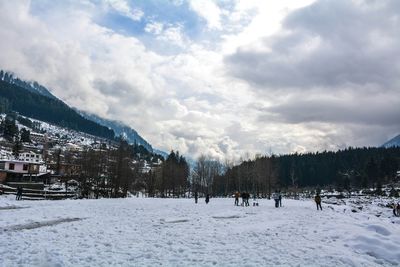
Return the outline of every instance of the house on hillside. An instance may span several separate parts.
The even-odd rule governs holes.
[[[46,135],[44,134],[34,132],[30,132],[30,139],[34,142],[39,143],[43,143],[47,142],[48,139]]]
[[[20,160],[1,159],[0,162],[0,183],[23,181],[28,179],[32,179],[32,176],[36,177],[39,173],[40,167],[39,163],[28,162]]]
[[[19,160],[26,162],[33,163],[43,163],[42,155],[41,154],[30,151],[31,152],[24,152],[19,154]]]

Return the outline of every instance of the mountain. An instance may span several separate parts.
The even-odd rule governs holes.
[[[4,80],[0,80],[0,111],[3,112],[15,111],[22,115],[63,127],[89,134],[108,139],[114,139],[115,135],[114,131],[95,122],[89,120],[83,117],[65,103],[60,100],[42,95],[41,93],[31,90],[29,90],[14,83],[10,83]]]
[[[12,73],[0,70],[0,112],[4,112],[8,109],[16,111],[22,115],[51,123],[57,125],[108,139],[114,139],[114,137],[123,136],[131,143],[141,145],[146,148],[149,152],[153,152],[152,146],[142,137],[135,130],[121,122],[104,119],[93,114],[89,114],[70,107],[55,96],[45,87],[35,82],[28,82],[20,79]],[[159,151],[157,152],[165,157],[164,152]]]
[[[382,147],[388,148],[393,147],[400,147],[400,135],[397,135],[397,136],[391,139],[382,145]]]
[[[3,81],[7,82],[11,84],[14,84],[27,90],[33,93],[36,93],[56,100],[60,100],[50,93],[48,89],[34,81],[35,82],[30,82],[24,81],[22,80],[17,77],[15,77],[13,73],[5,72],[2,70],[0,70],[0,80]]]
[[[148,151],[153,152],[153,149],[151,145],[142,137],[138,134],[136,130],[133,129],[121,122],[112,120],[104,119],[96,115],[87,113],[85,112],[79,111],[80,114],[84,117],[99,124],[107,127],[113,130],[117,136],[122,136],[130,143],[141,145],[147,149]]]

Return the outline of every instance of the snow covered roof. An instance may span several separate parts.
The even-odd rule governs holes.
[[[35,162],[31,162],[25,161],[14,159],[0,159],[0,162],[5,162],[16,163],[29,164],[40,165],[40,163]]]

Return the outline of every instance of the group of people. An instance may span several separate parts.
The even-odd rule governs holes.
[[[239,199],[242,198],[242,202],[240,205],[243,206],[250,206],[249,202],[250,196],[251,195],[247,192],[243,192],[241,193],[237,191],[234,194],[234,198],[235,200],[234,205],[239,207]],[[282,196],[281,191],[275,191],[272,196],[275,202],[275,208],[282,207]],[[322,200],[320,194],[317,192],[314,198],[315,204],[316,202],[317,210],[322,210],[322,204],[321,206]],[[393,212],[394,216],[399,217],[400,217],[400,203],[394,204],[393,205]],[[18,186],[20,187],[17,187],[17,194],[16,199],[18,200],[22,199],[22,187]],[[210,194],[206,194],[205,200],[206,204],[208,204],[210,200]],[[197,205],[198,201],[198,193],[196,192],[194,194],[195,202]],[[255,201],[253,204],[257,203]],[[254,206],[258,206],[258,204]]]
[[[275,202],[275,207],[277,207],[275,208],[282,207],[282,195],[280,191],[275,191],[275,193],[273,193],[273,198]]]
[[[246,192],[239,193],[237,190],[234,195],[235,201],[234,205],[239,207],[239,200],[240,196],[242,198],[242,202],[241,206],[250,206],[249,202],[250,194]],[[275,202],[275,208],[282,207],[282,196],[281,191],[275,191],[272,196]],[[317,208],[317,210],[322,210],[321,200],[321,196],[318,192],[314,198]],[[395,209],[393,211],[396,216],[400,216],[400,202]],[[396,212],[395,214],[395,210],[396,208]]]
[[[241,206],[250,206],[249,202],[250,194],[247,192],[243,192],[241,193],[237,191],[234,195],[235,199],[235,206],[239,206],[239,198],[242,198],[242,201]]]
[[[206,194],[205,200],[206,204],[208,204],[210,200],[210,194]],[[194,194],[195,202],[197,205],[198,201],[198,194],[197,190]]]

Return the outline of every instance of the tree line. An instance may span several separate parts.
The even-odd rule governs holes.
[[[261,156],[251,160],[246,160],[235,166],[231,166],[227,165],[223,174],[217,174],[212,176],[212,183],[206,183],[207,189],[212,191],[216,195],[225,196],[231,194],[236,191],[246,191],[261,196],[270,196],[274,190],[289,189],[309,187],[333,187],[339,191],[357,189],[374,188],[379,193],[383,184],[388,183],[392,183],[396,178],[396,173],[400,165],[400,147],[384,148],[349,148],[335,152],[328,151],[302,154],[295,154],[275,156]]]
[[[396,173],[400,165],[400,147],[392,148],[349,148],[335,152],[328,151],[313,153],[272,156],[259,156],[253,159],[245,160],[236,165],[228,162],[223,163],[210,157],[202,155],[198,158],[191,170],[185,158],[177,152],[172,151],[166,159],[157,167],[146,173],[137,172],[138,168],[133,168],[136,172],[118,175],[116,170],[107,183],[114,184],[115,189],[121,187],[125,189],[120,191],[124,194],[127,190],[144,192],[151,197],[180,197],[191,196],[195,191],[200,195],[211,194],[215,196],[230,196],[237,191],[250,193],[262,197],[270,197],[275,190],[296,190],[307,187],[320,188],[333,188],[339,191],[372,188],[379,194],[383,184],[393,182],[396,178]],[[110,152],[114,159],[108,164],[107,171],[119,166],[128,170],[127,163],[123,163],[124,156],[117,156],[122,150]],[[93,165],[94,159],[89,158],[89,164],[81,167],[87,170],[101,166],[101,162]],[[128,182],[117,177],[131,177]],[[104,177],[98,174],[87,175],[93,177]]]
[[[80,194],[83,197],[109,197],[113,198],[122,197],[126,197],[130,193],[134,193],[141,192],[151,197],[181,197],[185,196],[189,172],[189,167],[184,157],[179,155],[179,152],[172,151],[166,160],[160,155],[147,151],[142,145],[132,144],[128,144],[127,141],[121,138],[117,148],[111,148],[103,145],[96,149],[90,148],[80,151],[61,151],[51,154],[49,160],[51,162],[56,162],[55,169],[56,173],[64,177],[64,179],[75,179],[79,182]],[[66,171],[62,171],[63,166],[67,166]]]

